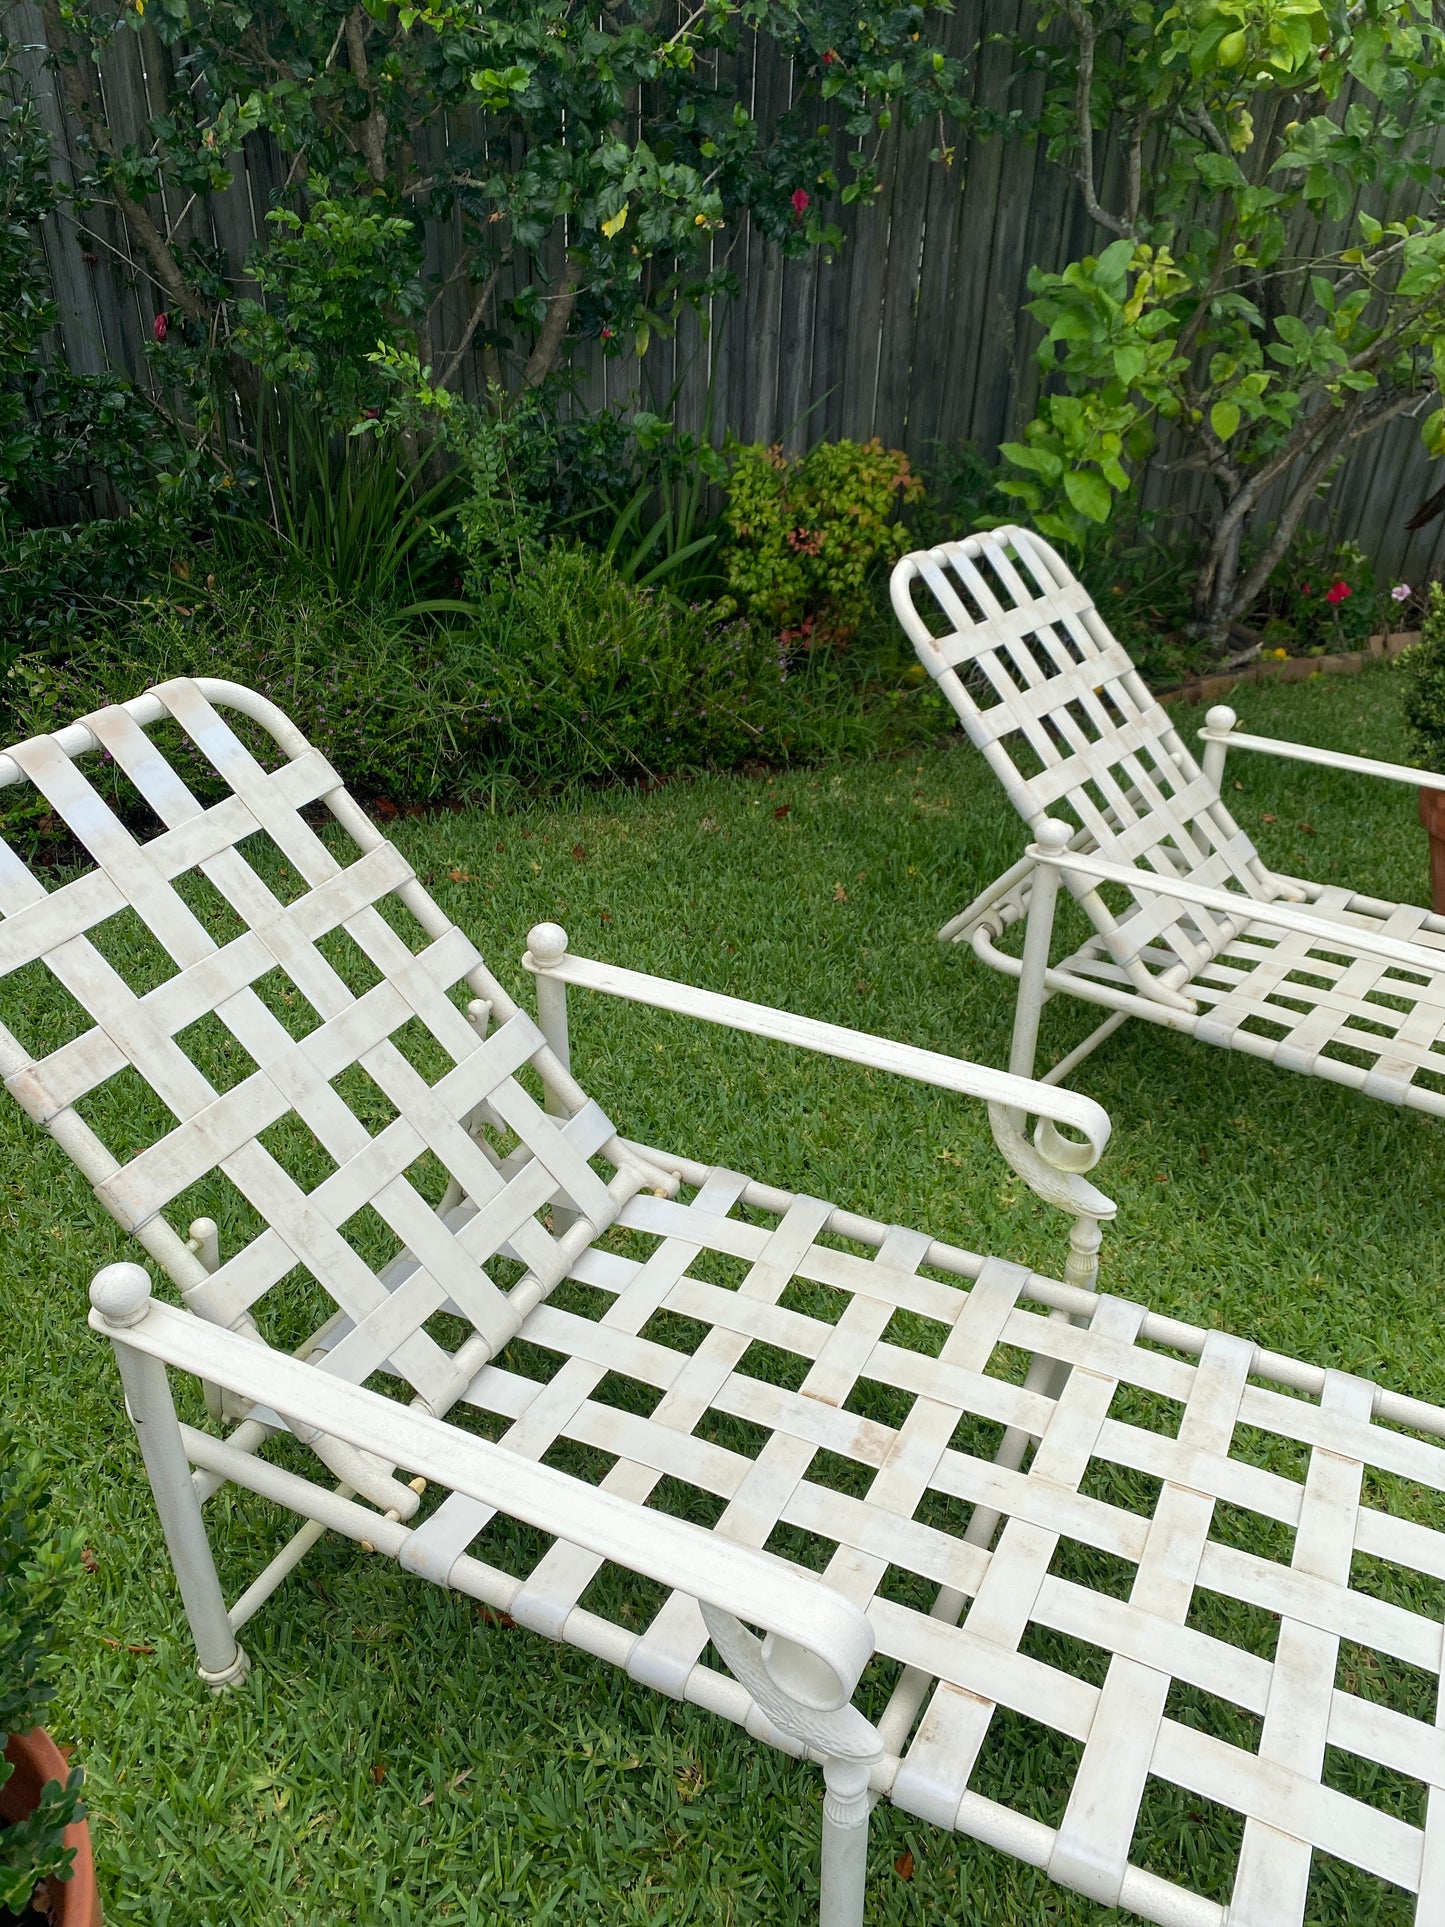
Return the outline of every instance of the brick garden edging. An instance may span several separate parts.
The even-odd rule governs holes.
[[[1366,650],[1318,657],[1291,658],[1258,662],[1232,672],[1192,680],[1157,693],[1157,701],[1166,705],[1183,701],[1192,705],[1219,700],[1240,685],[1278,681],[1286,683],[1307,680],[1318,674],[1352,674],[1377,661],[1393,658],[1419,640],[1419,631],[1370,637]]]

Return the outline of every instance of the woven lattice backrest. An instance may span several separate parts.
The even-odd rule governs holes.
[[[545,1113],[534,1071],[560,1072],[539,1033],[345,790],[325,760],[273,706],[230,684],[178,680],[0,759],[0,807],[39,796],[89,860],[45,881],[0,842],[0,1068],[10,1093],[70,1152],[107,1208],[171,1274],[194,1310],[227,1326],[256,1322],[264,1336],[293,1347],[330,1320],[328,1368],[358,1382],[386,1363],[438,1408],[456,1395],[452,1353],[472,1328],[496,1347],[516,1323],[510,1290],[548,1291],[567,1268],[546,1215],[554,1204],[599,1226],[612,1220],[617,1201],[589,1162],[614,1136],[597,1106],[579,1102],[570,1118]],[[198,1214],[218,1221],[225,1262],[209,1274],[184,1232]]]
[[[1088,592],[1049,545],[1023,528],[1008,526],[904,557],[893,573],[893,605],[920,657],[1030,827],[1050,816],[1070,823],[1109,860],[1267,900],[1276,893],[1254,850],[1093,605]],[[1233,921],[1142,894],[1123,925],[1089,905],[1103,933],[1135,958],[1155,942],[1197,970],[1238,934]]]

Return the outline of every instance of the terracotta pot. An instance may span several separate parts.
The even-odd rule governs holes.
[[[14,1770],[0,1793],[0,1819],[14,1823],[34,1810],[43,1784],[51,1779],[64,1783],[70,1769],[66,1760],[45,1729],[36,1728],[26,1733],[10,1735],[4,1753]],[[70,1880],[47,1882],[44,1891],[54,1927],[101,1927],[102,1915],[95,1880],[87,1823],[81,1819],[65,1829],[65,1845],[76,1848]]]
[[[1438,913],[1445,913],[1445,791],[1421,788],[1419,792],[1419,819],[1429,835],[1431,899],[1432,909]]]

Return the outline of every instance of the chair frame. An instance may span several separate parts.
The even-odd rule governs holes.
[[[940,942],[968,942],[981,961],[1018,982],[1009,1069],[1033,1077],[1042,1009],[1063,994],[1108,1011],[1102,1023],[1040,1076],[1059,1084],[1132,1016],[1411,1108],[1445,1117],[1445,916],[1268,870],[1224,803],[1223,778],[1229,750],[1263,754],[1430,790],[1445,790],[1445,775],[1238,731],[1235,710],[1220,704],[1207,711],[1197,761],[1055,550],[1029,530],[1007,527],[902,557],[892,576],[893,608],[924,664],[1034,833],[1021,858],[938,931]],[[996,660],[1018,675],[1022,647],[1036,635],[1056,660],[1077,657],[1059,676],[1060,692],[1077,695],[1096,676],[1091,727],[1106,714],[1100,694],[1117,691],[1102,741],[1043,744],[1057,765],[1025,778],[1004,745],[1003,713],[1035,749],[1067,703],[1046,706],[1054,686],[1045,679],[982,710],[966,682],[976,663]],[[1095,936],[1066,958],[1052,957],[1059,887],[1066,886],[1094,924]],[[1050,814],[1042,793],[1070,805],[1100,778],[1114,778],[1113,804],[1081,826]],[[1167,833],[1143,844],[1150,868],[1101,847],[1100,834],[1138,838],[1156,818]],[[914,598],[921,585],[944,610],[950,633],[938,636]],[[1027,929],[1020,957],[999,947],[1004,931],[1021,920]],[[983,608],[976,617],[956,593],[960,575]],[[1110,887],[1128,897],[1127,911],[1111,908],[1101,892]],[[994,591],[999,573],[1013,580],[1013,606]],[[1155,798],[1141,797],[1140,772]]]
[[[96,1027],[37,1057],[0,1028],[4,1082],[178,1287],[182,1303],[161,1302],[139,1263],[108,1264],[91,1284],[91,1327],[111,1342],[206,1684],[235,1689],[249,1668],[237,1635],[328,1530],[822,1767],[822,1927],[861,1927],[870,1807],[879,1797],[1038,1866],[1072,1889],[1170,1927],[1224,1927],[1224,1907],[1129,1857],[1147,1783],[1229,1804],[1245,1819],[1228,1927],[1283,1927],[1304,1917],[1313,1855],[1324,1850],[1420,1895],[1419,1923],[1445,1919],[1445,1746],[1438,1723],[1335,1685],[1340,1646],[1353,1641],[1440,1675],[1439,1620],[1351,1582],[1355,1553],[1445,1581],[1445,1535],[1375,1502],[1374,1469],[1409,1491],[1445,1492],[1445,1410],[1158,1314],[1094,1289],[1100,1225],[1114,1210],[1086,1176],[1108,1144],[1108,1118],[1092,1100],[1051,1085],[581,957],[551,923],[529,933],[540,1028],[524,1015],[286,717],[235,685],[180,681],[0,757],[0,784],[36,781],[96,856],[97,869],[48,891],[0,845],[0,972],[38,961],[104,1008]],[[576,987],[905,1077],[985,1103],[1004,1158],[1073,1224],[1062,1281],[619,1137],[571,1073],[567,998]],[[264,1342],[249,1311],[290,1260],[274,1251],[292,1207],[224,1263],[216,1223],[197,1218],[184,1240],[163,1216],[213,1155],[249,1180],[285,1094],[314,1134],[338,1121],[304,1071],[365,1057],[375,1078],[402,1018],[430,1009],[456,1065],[416,1095],[455,1180],[426,1219],[381,1157],[396,1123],[337,1147],[338,1170],[306,1193],[312,1272],[343,1308],[290,1354]],[[1053,1826],[973,1785],[976,1760],[1001,1712],[1047,1727],[1080,1749],[1063,1817]],[[358,1301],[328,1273],[322,1213],[365,1171],[374,1196],[418,1230]],[[303,1523],[228,1607],[209,1546],[204,1507],[228,1483],[295,1513]],[[124,1163],[110,1155],[74,1104],[122,1066],[167,1082],[177,1126]],[[171,1050],[205,991],[263,1069],[217,1096],[184,1083]],[[152,990],[128,990],[88,934],[121,904],[190,955]],[[167,881],[209,863],[248,914],[242,936],[210,947],[166,898]],[[378,953],[386,992],[335,997],[304,941],[330,915]],[[247,999],[271,955],[336,1008],[317,1030],[283,1037]],[[1327,1746],[1427,1787],[1422,1826],[1325,1783]],[[171,827],[136,844],[73,763],[107,747]],[[233,794],[203,810],[141,731],[170,715],[208,751]],[[1256,1606],[1280,1625],[1272,1661],[1190,1619],[1197,1591]],[[417,1347],[432,1269],[447,1270],[473,1328],[443,1367]],[[489,1246],[531,1266],[497,1303],[436,1230],[460,1243],[522,1194]],[[655,1581],[668,1596],[641,1633],[584,1598],[606,1565]],[[1170,1715],[1174,1685],[1230,1703],[1261,1722],[1257,1751]],[[288,905],[266,895],[238,849],[264,823],[310,885]],[[1217,1504],[1290,1528],[1289,1562],[1210,1537]],[[528,1525],[551,1543],[524,1574],[471,1551],[494,1518]],[[1135,1567],[1128,1599],[1053,1567],[1065,1540]],[[646,1503],[664,1473],[728,1502],[712,1529]],[[1033,1627],[1111,1655],[1099,1683],[1023,1647]],[[807,1368],[797,1388],[737,1369],[754,1342],[785,1348]],[[287,759],[267,774],[223,723],[227,707],[261,724]],[[340,869],[298,814],[318,799],[362,855]],[[488,1104],[517,1126],[521,1150],[491,1165],[473,1155]],[[783,1524],[836,1547],[823,1575],[767,1547]],[[552,1445],[576,1440],[614,1461],[599,1484],[543,1462]],[[1305,1455],[1302,1479],[1234,1452],[1239,1427]],[[373,911],[387,889],[418,919],[426,945],[399,952]],[[647,1415],[590,1397],[614,1371],[663,1394]],[[169,1372],[206,1386],[211,1430],[179,1422]],[[560,1356],[555,1377],[520,1376],[506,1361],[513,1335]],[[847,1456],[867,1479],[865,1496],[808,1474],[818,1451]],[[264,1455],[287,1430],[334,1476],[330,1485]],[[900,1669],[875,1720],[853,1702],[877,1657]],[[754,1457],[699,1430],[714,1413],[768,1435]],[[659,1309],[709,1327],[689,1348],[647,1337]],[[458,1401],[512,1421],[496,1443],[445,1417]],[[1130,1503],[1090,1486],[1095,1471],[1158,1485],[1157,1501]],[[609,1301],[602,1316],[581,1315],[553,1294],[566,1279]],[[692,1271],[701,1251],[747,1267],[731,1288]],[[438,1373],[439,1391],[394,1397],[368,1381]],[[543,1081],[545,1110],[522,1096],[509,1067],[525,1060]],[[903,1406],[852,1404],[866,1382],[899,1394]],[[1139,1399],[1178,1411],[1177,1426],[1140,1420]],[[890,1337],[903,1314],[938,1347]],[[442,972],[467,1009],[432,998]],[[612,1227],[650,1255],[604,1244]],[[423,1515],[428,1481],[448,1496]]]

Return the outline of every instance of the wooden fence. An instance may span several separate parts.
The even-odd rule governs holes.
[[[928,162],[938,129],[892,129],[882,152],[882,191],[872,205],[844,210],[845,246],[834,256],[790,260],[746,225],[715,239],[717,259],[737,276],[740,291],[637,356],[606,357],[594,346],[574,353],[579,406],[658,406],[674,393],[681,426],[800,446],[821,438],[874,436],[925,460],[934,444],[971,440],[988,456],[1026,420],[1037,391],[1036,327],[1022,311],[1029,265],[1057,268],[1106,240],[1088,219],[1069,176],[1034,147],[999,139],[960,140],[952,167]],[[160,301],[118,225],[96,210],[85,236],[67,218],[50,222],[44,237],[66,357],[79,370],[114,368],[146,380],[144,349]],[[1359,448],[1314,520],[1363,546],[1388,580],[1445,575],[1445,518],[1410,537],[1403,524],[1434,483],[1413,419],[1399,419]],[[179,196],[153,199],[152,212],[169,236],[181,223],[222,250],[239,285],[256,233],[285,186],[285,166],[268,136],[248,137],[229,191],[188,205]],[[143,139],[147,119],[164,112],[173,86],[172,55],[149,30],[119,35],[101,78],[115,144]],[[719,76],[766,124],[790,103],[791,70],[769,42],[752,38]],[[36,0],[22,0],[11,16],[11,38],[34,44],[28,60],[62,172],[79,165],[79,149],[40,55],[45,33]],[[967,59],[981,39],[1022,29],[1033,15],[1032,0],[961,0],[943,25],[946,48]],[[975,101],[996,112],[1033,104],[1040,81],[1014,75],[1007,47],[991,37],[968,62]],[[1209,485],[1198,476],[1154,475],[1145,488],[1147,505],[1188,518]],[[427,270],[444,278],[457,257],[458,235],[434,225],[428,236]],[[469,294],[461,279],[446,296],[440,335],[459,336]],[[1328,244],[1332,232],[1321,226],[1300,233],[1303,245]],[[1391,218],[1410,204],[1409,190],[1385,211]],[[465,386],[480,386],[480,364],[465,370]],[[1099,159],[1107,187],[1111,155]]]

